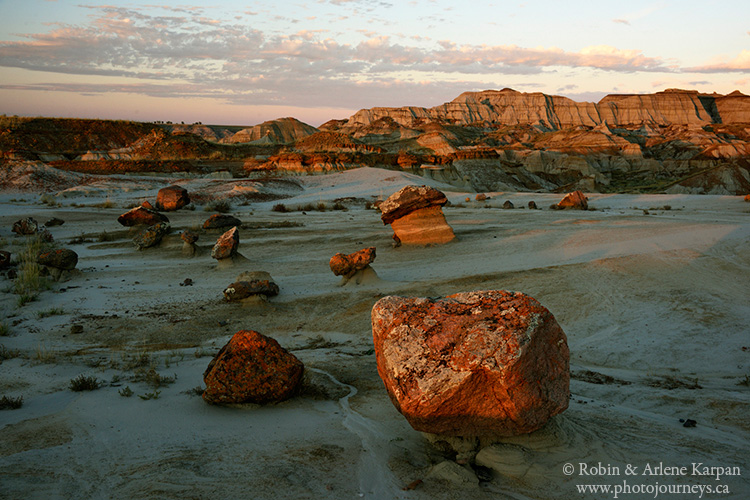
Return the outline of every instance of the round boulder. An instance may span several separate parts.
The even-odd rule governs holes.
[[[154,210],[140,206],[132,209],[118,217],[118,221],[122,226],[130,227],[139,225],[152,226],[161,223],[168,223],[169,219],[164,215]]]
[[[78,256],[75,251],[68,249],[55,249],[57,250],[41,251],[37,256],[37,263],[46,266],[61,270],[71,270],[76,267],[78,260]]]
[[[185,188],[177,185],[172,185],[159,190],[157,194],[156,206],[158,210],[167,211],[174,211],[179,209],[190,203],[188,192]]]
[[[372,328],[378,372],[393,403],[414,429],[432,434],[469,437],[495,437],[525,434],[540,428],[552,417],[568,408],[569,390],[569,352],[565,334],[551,313],[534,299],[522,293],[502,291],[478,291],[451,295],[441,300],[387,296],[377,302],[372,309]]]
[[[261,404],[279,402],[288,399],[297,393],[301,385],[305,366],[292,354],[279,345],[277,341],[252,330],[244,330],[236,333],[210,362],[203,376],[206,387],[202,398],[207,402],[213,404],[237,404],[248,403]]]

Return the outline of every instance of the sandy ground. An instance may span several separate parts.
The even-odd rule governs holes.
[[[0,363],[0,396],[23,397],[22,409],[0,411],[0,498],[35,499],[363,498],[446,499],[615,498],[614,493],[579,493],[578,485],[599,484],[637,488],[617,498],[748,498],[750,494],[750,301],[750,205],[740,197],[675,195],[590,195],[591,212],[548,210],[561,195],[530,193],[491,193],[488,203],[442,185],[453,205],[443,210],[458,239],[444,246],[392,248],[391,232],[374,211],[354,202],[347,211],[273,212],[274,201],[234,205],[231,213],[243,220],[239,262],[219,268],[209,252],[218,234],[200,234],[201,254],[191,259],[182,255],[181,230],[200,226],[210,214],[199,207],[168,214],[174,230],[158,248],[138,251],[115,218],[134,202],[155,196],[157,188],[175,179],[152,179],[135,186],[115,179],[89,190],[82,188],[55,196],[62,206],[42,203],[38,192],[0,193],[0,248],[16,252],[25,242],[9,229],[23,215],[42,222],[54,216],[67,222],[50,230],[59,244],[79,252],[78,270],[41,293],[38,300],[19,307],[9,279],[0,276],[0,319],[9,329],[0,344],[17,355]],[[551,310],[567,335],[571,352],[572,396],[569,409],[539,431],[482,449],[474,483],[435,473],[434,466],[454,457],[435,448],[394,409],[377,374],[370,327],[370,308],[380,297],[392,294],[436,297],[480,288],[525,291]],[[307,365],[308,392],[283,404],[232,408],[206,405],[195,391],[212,356],[239,329],[253,329],[276,339]],[[303,188],[286,192],[285,205],[325,202],[346,196],[370,199],[386,197],[405,184],[426,182],[409,175],[368,168],[339,174],[295,179]],[[222,301],[222,290],[242,271],[269,271],[282,293],[265,303],[231,304]],[[348,253],[374,245],[376,278],[343,286],[327,267],[335,252]],[[69,380],[81,375],[97,378],[104,385],[96,391],[72,392]],[[741,475],[698,476],[692,464],[739,469]],[[695,487],[694,494],[657,494],[659,486]],[[520,208],[533,199],[542,210],[499,208],[507,198]],[[658,465],[688,468],[675,476],[654,470]],[[727,494],[699,493],[701,485],[729,488]],[[164,379],[160,388],[148,382],[151,368]],[[605,467],[593,475],[582,474],[582,465]],[[697,426],[685,428],[679,419],[694,419]],[[94,207],[107,198],[114,207]],[[181,183],[197,190],[199,180]],[[70,332],[73,324],[84,326],[81,333]],[[68,243],[81,235],[87,242]],[[97,241],[104,231],[111,240]]]

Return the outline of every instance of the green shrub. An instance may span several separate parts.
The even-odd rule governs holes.
[[[14,398],[10,397],[4,395],[0,400],[0,410],[13,409],[17,409],[22,407],[23,401],[23,397]]]

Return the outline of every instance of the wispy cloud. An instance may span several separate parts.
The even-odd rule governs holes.
[[[528,75],[557,71],[561,68],[588,68],[609,72],[674,72],[678,69],[657,57],[650,57],[637,50],[626,50],[604,45],[588,47],[574,53],[555,47],[522,47],[515,45],[474,45],[398,37],[398,41],[366,31],[360,32],[361,40],[356,43],[342,43],[329,37],[325,30],[304,30],[290,34],[267,33],[240,23],[215,19],[205,8],[165,8],[166,15],[149,15],[142,9],[107,6],[93,7],[90,23],[84,26],[56,24],[50,32],[27,34],[24,41],[0,42],[0,66],[69,74],[129,77],[153,82],[149,84],[115,85],[47,85],[26,87],[30,89],[54,89],[75,92],[130,92],[148,95],[221,98],[229,102],[308,105],[351,105],[344,96],[368,93],[368,98],[388,94],[392,103],[394,89],[402,96],[414,96],[423,101],[424,96],[454,86],[459,93],[474,85],[480,78],[488,84],[505,75]],[[731,72],[746,68],[750,55],[744,53],[726,66]],[[334,3],[360,3],[360,0],[327,0]],[[438,82],[433,75],[443,75]]]
[[[729,61],[720,61],[697,67],[685,68],[686,72],[707,73],[748,72],[750,72],[750,50],[742,50],[738,56]]]

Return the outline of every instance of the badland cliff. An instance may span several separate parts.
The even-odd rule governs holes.
[[[478,191],[529,190],[561,191],[574,189],[609,192],[676,192],[740,194],[750,193],[750,97],[737,91],[724,95],[673,89],[646,95],[609,95],[597,103],[577,102],[564,97],[506,89],[463,93],[452,101],[431,108],[413,107],[362,109],[347,119],[332,120],[316,128],[289,117],[250,127],[230,127],[79,120],[7,118],[0,123],[0,150],[5,161],[43,161],[60,168],[84,171],[228,171],[237,176],[263,176],[334,171],[366,166],[405,170]]]

